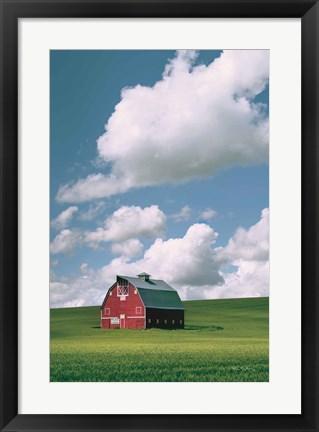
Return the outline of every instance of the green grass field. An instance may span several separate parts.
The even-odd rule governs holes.
[[[228,382],[243,381],[269,381],[269,341],[268,334],[269,306],[268,298],[251,298],[247,299],[236,299],[193,301],[185,302],[185,321],[186,325],[184,330],[100,330],[100,307],[88,307],[51,310],[51,381],[58,382],[72,381],[89,382],[95,381],[108,382],[120,381],[124,382],[195,381]]]

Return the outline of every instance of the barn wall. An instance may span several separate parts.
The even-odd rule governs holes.
[[[104,329],[109,329],[110,327],[110,320],[106,319],[101,319],[101,328]]]
[[[179,328],[184,328],[184,310],[157,309],[155,308],[146,308],[146,328],[151,328],[153,327],[166,329]]]
[[[117,294],[117,286],[113,287],[110,292],[102,310],[101,323],[102,329],[127,328],[144,328],[145,320],[145,309],[139,294],[133,285],[129,284],[129,294],[123,301]],[[141,308],[141,312],[139,315],[136,311],[137,306]],[[111,318],[118,319],[118,323],[113,323]],[[120,316],[126,316],[123,318]]]

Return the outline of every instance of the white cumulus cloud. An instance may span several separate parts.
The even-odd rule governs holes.
[[[267,208],[261,212],[261,217],[259,221],[248,229],[238,228],[233,237],[231,237],[226,247],[219,252],[221,262],[230,263],[238,269],[234,273],[223,274],[225,283],[223,292],[219,289],[214,290],[215,295],[233,297],[246,297],[265,296],[269,295],[269,209]]]
[[[50,308],[63,307],[80,307],[86,305],[97,305],[101,303],[101,291],[102,285],[96,276],[89,279],[84,276],[76,278],[70,279],[64,282],[54,281],[50,283]]]
[[[218,235],[212,228],[204,224],[195,224],[190,227],[184,237],[166,240],[157,239],[145,253],[142,259],[131,261],[129,257],[123,254],[98,270],[89,269],[85,265],[85,275],[61,280],[53,280],[50,288],[51,298],[51,307],[64,307],[82,304],[92,305],[101,303],[108,287],[113,283],[117,274],[136,275],[143,271],[150,273],[154,279],[163,279],[176,288],[181,290],[185,283],[195,284],[197,288],[204,284],[214,285],[223,283],[223,279],[218,270],[218,264],[215,264],[215,252],[212,247]],[[65,291],[65,300],[61,297],[63,290],[61,284],[63,284]],[[73,295],[74,304],[70,301]]]
[[[111,166],[110,174],[95,173],[79,181],[61,186],[56,199],[61,202],[78,202],[105,197],[124,192],[132,188],[167,183],[180,183],[196,178],[210,177],[221,170],[234,166],[268,162],[268,119],[265,115],[262,105],[253,102],[255,96],[263,91],[268,81],[269,71],[269,52],[265,50],[226,50],[209,65],[194,65],[195,51],[179,51],[174,59],[167,63],[162,79],[150,87],[140,85],[122,90],[121,98],[105,127],[105,132],[97,141],[98,155]]]
[[[122,254],[127,257],[132,257],[140,255],[143,249],[143,245],[138,238],[147,239],[156,238],[162,235],[166,229],[166,215],[162,212],[156,204],[151,206],[143,208],[136,206],[122,206],[104,221],[104,227],[100,227],[93,231],[88,231],[84,232],[77,229],[64,229],[54,238],[50,245],[50,252],[53,254],[70,254],[76,247],[84,245],[88,246],[94,249],[99,249],[100,243],[111,242],[111,249],[114,254]]]
[[[111,247],[112,253],[120,255],[124,257],[132,258],[137,256],[141,254],[144,248],[143,244],[137,239],[130,239],[120,243],[113,243]]]
[[[161,211],[157,205],[151,205],[153,206],[143,208],[136,206],[123,206],[114,212],[111,216],[106,219],[104,228],[99,228],[93,232],[86,233],[84,241],[90,245],[96,245],[102,242],[106,242],[110,241],[115,242],[122,242],[134,238],[154,238],[163,233],[166,229],[166,215]]]
[[[91,269],[85,264],[81,266],[81,275],[77,277],[61,278],[52,277],[50,292],[51,302],[51,307],[61,307],[83,305],[95,305],[101,303],[109,286],[113,283],[117,274],[134,276],[143,271],[151,274],[154,279],[162,279],[166,281],[179,291],[182,299],[200,299],[265,296],[269,295],[269,209],[263,209],[259,222],[247,229],[239,228],[231,238],[225,247],[214,247],[218,235],[208,224],[192,224],[183,237],[165,240],[158,239],[145,251],[144,256],[136,261],[132,261],[128,255],[123,254],[98,270]],[[227,271],[222,269],[230,265],[234,266],[236,271]]]
[[[74,206],[72,206],[67,209],[63,211],[54,219],[51,222],[52,227],[58,230],[62,229],[67,227],[73,218],[74,214],[78,211],[78,207]]]
[[[198,286],[209,283],[214,285],[224,282],[218,271],[218,265],[215,265],[215,251],[211,248],[219,234],[206,224],[194,224],[188,230],[183,238],[170,239],[165,241],[161,239],[157,239],[153,245],[145,252],[144,258],[139,264],[141,268],[145,268],[147,272],[152,273],[159,277],[161,274],[163,279],[179,285],[187,283],[194,284]]]
[[[267,208],[262,211],[260,220],[254,225],[247,230],[241,227],[237,229],[235,233],[221,253],[221,257],[226,261],[234,261],[238,260],[253,261],[267,261],[269,258],[269,209]]]
[[[214,289],[215,298],[222,297],[250,297],[269,296],[269,260],[259,261],[254,261],[238,260],[233,263],[237,266],[237,271],[233,273],[223,275],[225,280],[224,290],[220,290],[217,286],[216,292]]]
[[[82,239],[81,233],[75,230],[63,229],[54,239],[50,245],[50,251],[52,254],[56,254],[60,253],[65,254],[70,254],[74,249],[77,246],[81,243]]]

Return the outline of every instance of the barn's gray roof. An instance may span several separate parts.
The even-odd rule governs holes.
[[[176,309],[183,310],[185,309],[176,290],[162,280],[150,279],[146,281],[142,279],[128,276],[117,276],[117,280],[120,279],[125,279],[135,287],[138,291],[143,302],[145,307],[151,308],[166,309]],[[110,290],[109,290],[103,302],[102,307],[103,307],[107,297]]]
[[[178,293],[174,290],[170,291],[166,290],[158,290],[145,289],[137,287],[137,289],[140,295],[145,307],[149,308],[164,309],[172,309],[177,310],[175,309],[183,310],[185,309],[179,297]]]
[[[172,287],[162,280],[158,280],[150,279],[146,281],[143,279],[134,277],[126,276],[117,276],[120,278],[127,280],[133,285],[137,288],[149,289],[154,290],[171,291],[175,291]]]
[[[152,279],[145,280],[141,278],[136,278],[128,276],[118,276],[118,277],[126,280],[134,286],[138,291],[140,295],[145,307],[153,308],[170,309],[185,309],[176,290],[166,283],[165,281]]]

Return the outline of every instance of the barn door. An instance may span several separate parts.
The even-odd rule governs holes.
[[[125,314],[120,314],[120,328],[125,328]]]

